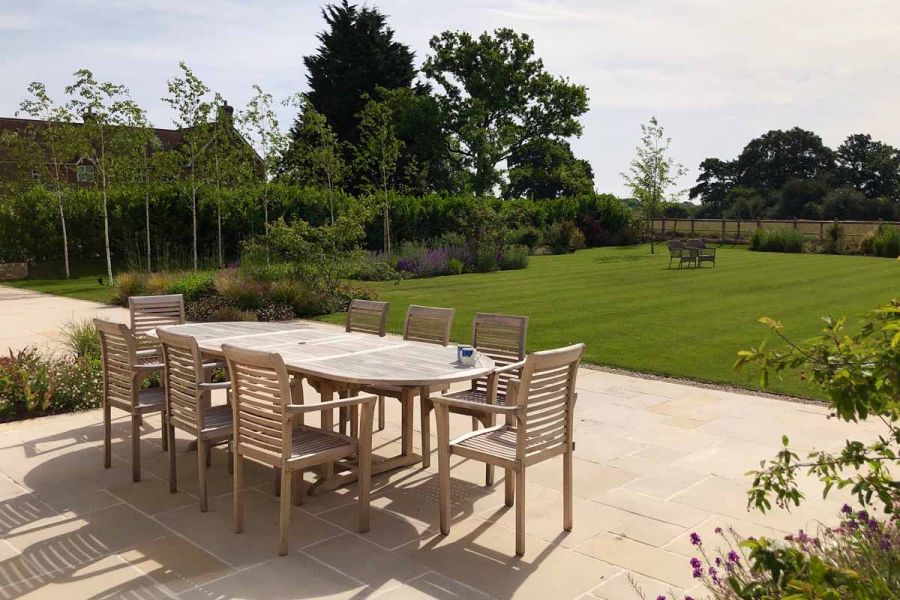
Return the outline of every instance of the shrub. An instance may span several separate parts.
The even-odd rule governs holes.
[[[192,300],[209,295],[213,292],[213,282],[214,278],[213,273],[200,271],[201,272],[187,272],[171,278],[165,292],[171,294],[181,294],[186,302]]]
[[[224,269],[217,272],[213,279],[213,285],[216,293],[235,307],[242,310],[251,310],[260,308],[266,287],[261,283],[253,280],[246,274],[234,269]]]
[[[768,231],[760,229],[756,229],[751,236],[750,243],[750,249],[756,251],[770,252],[801,253],[804,251],[804,244],[805,240],[803,235],[797,231],[792,229],[780,229]]]
[[[895,227],[883,224],[880,224],[875,230],[864,237],[861,243],[860,249],[863,254],[871,255],[890,258],[897,258],[900,254],[900,232]]]
[[[528,247],[523,245],[509,245],[504,248],[500,258],[499,265],[502,270],[506,270],[523,269],[527,267],[529,259]]]
[[[488,247],[483,247],[478,250],[476,258],[475,269],[479,272],[484,273],[498,270],[497,252],[494,248]]]
[[[262,302],[262,306],[256,311],[256,316],[259,321],[284,321],[296,318],[293,306],[287,303],[278,302],[271,298],[267,298]]]
[[[400,274],[394,267],[384,254],[378,253],[369,253],[360,259],[356,272],[352,274],[352,278],[364,281],[384,281],[397,280],[401,278]]]
[[[147,290],[146,285],[146,275],[141,273],[131,272],[123,272],[118,274],[116,281],[117,289],[115,299],[116,303],[123,306],[128,306],[128,297],[135,296],[145,295]]]
[[[828,227],[822,250],[824,253],[833,254],[841,254],[845,251],[844,232],[843,228],[839,223],[835,222]]]
[[[224,322],[247,321],[258,321],[256,313],[249,311],[245,311],[233,306],[226,305],[212,311],[210,315],[209,321]]]
[[[74,357],[85,358],[91,360],[100,360],[100,340],[99,333],[92,321],[88,319],[70,322],[61,329],[61,333],[64,344]]]
[[[93,408],[100,405],[102,394],[102,375],[99,361],[71,356],[60,357],[42,356],[33,348],[27,348],[16,353],[10,352],[8,357],[0,358],[0,422]]]
[[[464,264],[459,259],[455,258],[451,258],[447,264],[448,269],[451,274],[458,275],[464,272]]]
[[[185,314],[187,321],[204,322],[215,321],[212,317],[215,312],[221,309],[231,306],[227,300],[220,296],[211,296],[185,302]]]
[[[170,293],[170,289],[173,283],[177,278],[177,274],[166,272],[156,272],[149,274],[146,278],[145,289],[145,293],[149,295],[160,295]]]
[[[530,226],[526,226],[511,231],[507,236],[507,243],[511,245],[521,245],[527,247],[529,251],[533,250],[540,245],[541,239],[541,233],[536,227]]]
[[[290,280],[274,282],[270,287],[269,291],[270,299],[276,303],[286,305],[295,309],[302,304],[305,293],[304,287],[297,282]]]
[[[549,249],[555,254],[563,254],[572,252],[585,247],[585,241],[584,234],[570,221],[563,221],[554,223],[547,228],[544,235],[544,242]]]

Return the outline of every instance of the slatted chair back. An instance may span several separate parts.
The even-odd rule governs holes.
[[[352,299],[347,311],[346,332],[359,332],[385,336],[389,304],[385,302],[370,301],[357,299]]]
[[[574,407],[576,398],[575,385],[577,372],[585,347],[583,343],[528,355],[518,386],[514,381],[510,386],[510,394],[516,399],[508,398],[507,404],[525,405],[524,426],[517,429],[517,450],[521,461],[535,462],[547,457],[565,452],[571,447],[572,440]]]
[[[190,430],[202,431],[204,420],[205,404],[202,400],[204,393],[199,385],[203,382],[203,367],[202,356],[195,338],[178,334],[160,329],[157,334],[161,342],[164,368],[163,376],[166,393],[167,412],[173,425]]]
[[[159,343],[146,336],[148,332],[162,326],[183,324],[185,320],[183,295],[179,294],[171,295],[137,296],[129,297],[129,306],[131,321],[131,329],[137,341],[140,349],[157,348]]]
[[[481,353],[491,358],[497,367],[502,367],[512,363],[518,362],[525,358],[528,317],[522,316],[512,316],[483,313],[476,313],[473,323],[472,345]],[[497,378],[497,393],[506,395],[508,380],[519,377],[516,371],[501,372]],[[487,393],[488,378],[480,378],[472,381],[475,390]]]
[[[691,239],[686,242],[686,248],[702,249],[706,248],[704,240],[700,239]]]
[[[287,424],[288,420],[285,407],[291,400],[290,381],[283,359],[279,354],[245,349],[226,344],[222,348],[226,358],[232,384],[234,440],[238,453],[267,464],[280,465],[291,456],[292,430]]]
[[[135,367],[137,363],[137,344],[127,325],[95,318],[93,322],[99,333],[101,353],[101,362],[103,370],[104,398],[107,404],[128,410],[136,406],[139,382],[136,378]]]
[[[685,247],[684,242],[680,240],[671,240],[667,242],[667,247],[671,253],[674,251],[680,251]]]
[[[451,308],[444,308],[409,305],[406,315],[404,329],[404,340],[424,342],[448,346],[450,338],[450,331],[455,310]]]

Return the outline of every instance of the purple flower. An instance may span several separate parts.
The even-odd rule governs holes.
[[[723,531],[721,527],[716,527],[714,531],[717,534],[721,535],[723,532]]]
[[[788,534],[784,539],[789,542],[793,542],[795,538],[794,535],[790,534]]]
[[[878,521],[874,519],[869,519],[867,525],[870,531],[876,531],[879,529],[880,525]]]
[[[801,528],[798,533],[798,540],[802,543],[806,543],[809,541],[809,537]]]
[[[727,557],[728,561],[736,564],[740,562],[740,558],[737,552],[736,552],[732,550],[728,552]]]
[[[720,557],[716,557],[715,562],[716,566],[721,566],[722,561]]]
[[[656,600],[666,600],[666,596],[662,595],[658,595]]]
[[[857,518],[861,521],[868,521],[869,517],[869,514],[864,510],[860,510],[857,514]]]
[[[690,596],[685,596],[684,600],[694,600],[694,598]]]
[[[887,538],[884,538],[881,543],[880,546],[882,550],[887,552],[892,550],[892,545],[891,541]]]
[[[690,562],[691,566],[695,569],[701,568],[701,562],[698,558],[694,557],[690,559]]]
[[[700,536],[697,533],[693,532],[690,535],[690,541],[692,545],[696,546],[700,546],[702,543]]]
[[[702,570],[698,568],[695,568],[693,571],[693,577],[696,578],[701,578],[702,576]]]
[[[841,509],[841,513],[846,514],[848,515],[852,513],[852,509],[848,504],[844,504]]]

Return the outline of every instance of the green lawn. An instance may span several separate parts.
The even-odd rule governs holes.
[[[410,303],[456,307],[453,340],[468,341],[473,315],[479,311],[529,315],[528,350],[546,349],[576,342],[587,343],[586,362],[693,379],[755,388],[755,380],[747,374],[737,374],[731,369],[737,351],[760,342],[768,333],[757,319],[764,315],[783,321],[789,334],[801,340],[819,333],[821,314],[847,315],[854,318],[900,294],[900,261],[857,256],[757,253],[741,248],[719,248],[718,267],[667,271],[667,251],[651,256],[647,246],[582,250],[573,255],[533,257],[526,270],[444,277],[373,285],[381,299],[391,302],[389,328],[400,333],[406,307]],[[110,288],[98,286],[96,276],[84,275],[72,280],[40,279],[12,282],[16,286],[106,303],[113,297]],[[800,380],[773,382],[772,391],[807,396],[813,393]],[[341,323],[344,315],[328,315],[322,319]]]
[[[644,247],[589,249],[571,255],[534,257],[526,270],[453,276],[374,285],[381,299],[390,302],[389,330],[400,333],[406,306],[411,303],[457,308],[452,335],[456,341],[469,340],[473,314],[479,311],[529,315],[528,350],[544,349],[585,341],[587,362],[692,379],[754,387],[754,379],[731,369],[737,351],[760,342],[768,334],[757,318],[768,315],[784,322],[788,333],[802,340],[819,333],[821,314],[857,316],[900,294],[900,261],[857,256],[757,253],[741,248],[720,248],[716,268],[667,270],[667,251],[651,256]],[[773,383],[772,391],[809,396],[809,388],[798,380]],[[343,317],[335,314],[324,319],[339,323]]]

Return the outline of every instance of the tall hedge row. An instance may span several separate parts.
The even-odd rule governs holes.
[[[429,240],[449,232],[465,233],[465,223],[477,209],[487,218],[500,220],[509,229],[527,226],[542,228],[559,221],[571,221],[582,229],[589,245],[627,243],[633,240],[633,213],[612,195],[590,195],[550,200],[502,199],[431,195],[424,197],[393,196],[391,200],[391,228],[393,242]],[[62,258],[62,239],[57,198],[50,193],[38,187],[26,192],[0,191],[0,261],[54,261]],[[264,231],[263,197],[258,189],[225,190],[221,197],[209,193],[200,197],[198,209],[199,253],[209,263],[215,255],[217,235],[217,208],[221,206],[224,251],[228,261],[238,257],[242,240]],[[190,198],[177,186],[159,186],[150,191],[150,223],[153,264],[162,267],[188,264],[192,239]],[[119,264],[137,266],[145,264],[145,189],[137,187],[117,190],[110,195],[110,232],[113,255]],[[102,209],[98,193],[91,189],[70,190],[64,197],[71,260],[94,258],[103,254]],[[324,189],[275,184],[268,187],[267,196],[270,221],[282,217],[289,221],[300,218],[317,225],[329,220],[329,196]],[[383,223],[380,214],[367,227],[367,245],[372,249],[381,248]],[[335,204],[338,213],[359,199],[338,193]]]

